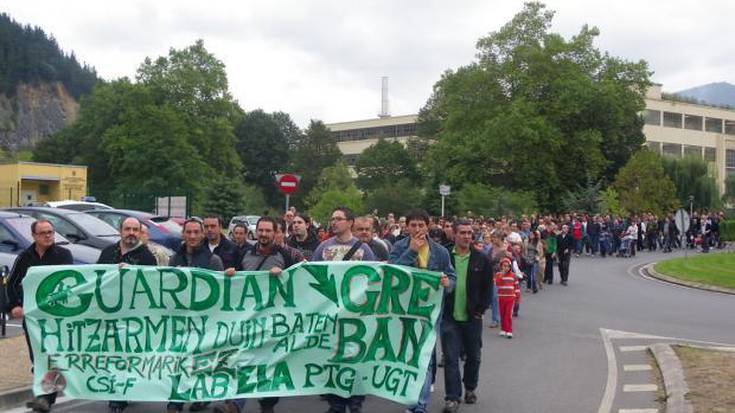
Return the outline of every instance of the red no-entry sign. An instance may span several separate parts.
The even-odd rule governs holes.
[[[299,177],[295,175],[291,174],[283,174],[278,177],[279,190],[285,194],[290,194],[296,191],[298,187]]]

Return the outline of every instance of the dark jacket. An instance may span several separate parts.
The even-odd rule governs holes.
[[[470,254],[466,277],[467,313],[469,317],[481,317],[487,309],[489,303],[488,299],[491,289],[491,281],[493,274],[492,264],[487,256],[470,246]],[[445,301],[444,318],[453,318],[453,312],[456,288],[451,292]],[[450,252],[450,258],[452,265],[456,270],[454,253]]]
[[[387,261],[389,258],[389,251],[385,244],[381,240],[371,239],[368,245],[373,252],[376,258],[380,261]]]
[[[135,248],[122,255],[119,242],[118,242],[103,249],[97,262],[97,264],[112,264],[125,263],[133,265],[148,265],[153,266],[157,265],[157,261],[155,257],[145,245],[139,243]]]
[[[286,244],[292,248],[298,249],[306,260],[310,260],[313,253],[317,248],[320,242],[316,236],[312,231],[307,231],[307,237],[303,242],[298,241],[294,235],[292,235],[287,239]]]
[[[6,310],[8,311],[17,306],[22,306],[23,302],[23,298],[22,281],[26,275],[29,268],[36,266],[61,265],[69,265],[73,264],[73,258],[70,251],[55,244],[50,247],[44,254],[43,257],[39,257],[35,249],[35,242],[29,246],[29,247],[19,254],[15,261],[7,282],[7,297]]]
[[[447,275],[450,281],[450,286],[444,289],[445,295],[453,291],[456,280],[456,275],[450,259],[449,253],[444,247],[427,237],[430,251],[427,269],[431,271],[442,272]],[[416,268],[418,253],[410,249],[411,237],[405,237],[394,244],[389,256],[389,263],[408,266]]]
[[[231,241],[225,237],[221,237],[220,242],[213,252],[221,259],[224,268],[235,268],[240,260],[242,255],[241,250]],[[204,244],[209,248],[208,245]]]
[[[217,271],[224,271],[223,263],[220,257],[210,251],[206,241],[196,247],[191,255],[187,254],[187,248],[185,243],[182,244],[171,259],[169,264],[174,267],[190,267],[206,269]]]
[[[565,237],[561,232],[557,237],[557,255],[560,256],[570,253],[574,250],[575,241],[570,231]]]

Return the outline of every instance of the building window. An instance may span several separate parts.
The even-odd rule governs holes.
[[[663,142],[662,149],[662,153],[664,156],[668,156],[678,158],[682,157],[681,156],[681,151],[682,147],[680,144],[664,143]]]
[[[724,123],[724,133],[727,134],[731,135],[735,135],[735,121],[729,120],[725,120]]]
[[[663,126],[668,127],[678,128],[682,128],[682,114],[678,113],[668,112],[663,112]]]
[[[650,110],[650,109],[645,111],[645,124],[649,125],[660,126],[661,126],[661,111],[655,110]]]
[[[706,147],[705,148],[705,160],[709,162],[716,162],[716,148]]]
[[[705,121],[705,129],[707,132],[720,133],[720,135],[723,131],[723,127],[722,125],[723,121],[722,119],[714,118],[706,118]]]
[[[39,184],[39,194],[42,195],[49,195],[50,191],[49,185],[47,184]]]
[[[646,145],[650,151],[660,154],[660,143],[658,142],[651,141],[647,141]]]
[[[735,150],[730,149],[726,149],[726,156],[725,165],[727,169],[735,169]]]
[[[689,157],[695,157],[699,159],[703,158],[702,157],[702,147],[698,146],[694,146],[686,145],[688,146],[684,146],[684,156]]]
[[[702,131],[703,127],[703,118],[700,116],[688,115],[684,115],[684,126],[686,129]]]

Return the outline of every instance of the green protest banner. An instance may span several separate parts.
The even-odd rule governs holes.
[[[68,397],[100,400],[179,401],[327,394],[348,395],[372,394],[409,405],[418,399],[435,343],[435,328],[442,300],[440,274],[406,267],[376,263],[323,262],[298,264],[273,277],[267,272],[240,272],[229,278],[218,272],[190,268],[118,266],[108,265],[33,267],[23,281],[25,318],[34,354],[34,393],[41,394],[62,390]]]

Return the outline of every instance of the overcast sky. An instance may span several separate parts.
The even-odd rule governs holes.
[[[136,69],[146,56],[166,55],[170,47],[183,48],[202,38],[207,49],[226,64],[231,92],[245,110],[287,111],[302,128],[311,119],[321,119],[327,123],[372,118],[380,111],[380,76],[390,76],[390,110],[393,115],[416,113],[430,95],[432,86],[444,70],[464,65],[474,60],[476,40],[506,23],[522,8],[522,1],[494,0],[290,1],[251,1],[183,0],[117,1],[1,0],[0,9],[21,23],[36,25],[53,35],[65,51],[74,51],[79,59],[94,66],[102,78],[134,77]],[[652,80],[662,83],[665,91],[676,91],[712,82],[727,81],[735,84],[735,0],[670,1],[547,0],[548,8],[556,11],[553,29],[568,37],[586,23],[602,30],[596,46],[622,58],[647,60],[654,73]]]

